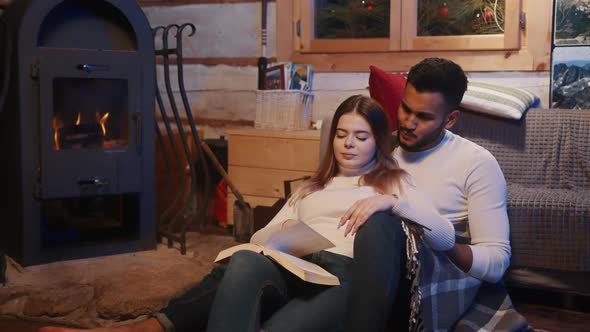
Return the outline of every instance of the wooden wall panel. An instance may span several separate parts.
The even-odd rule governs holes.
[[[230,3],[234,4],[239,3],[245,3],[260,2],[260,0],[138,0],[139,4],[144,7],[151,6],[175,6],[197,4],[221,4]],[[270,2],[276,0],[267,0]],[[5,0],[0,0],[0,2]]]
[[[183,40],[183,52],[184,58],[189,64],[193,59],[224,59],[223,62],[227,62],[229,58],[235,58],[242,64],[244,59],[260,57],[261,53],[261,4],[257,2],[246,2],[242,3],[220,3],[188,4],[181,6],[145,6],[143,10],[151,26],[166,26],[170,24],[193,23],[196,27],[196,32],[192,37],[186,36]],[[267,4],[267,57],[276,57],[276,51],[275,2]],[[162,43],[160,36],[155,39],[156,48],[161,48]],[[175,41],[169,40],[169,47],[175,47]]]

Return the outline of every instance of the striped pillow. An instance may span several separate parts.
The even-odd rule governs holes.
[[[501,86],[482,82],[469,82],[467,91],[466,91],[460,106],[466,109],[500,117],[512,119],[520,119],[526,110],[538,102],[539,97],[524,89]]]

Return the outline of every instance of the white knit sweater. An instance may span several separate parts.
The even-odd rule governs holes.
[[[345,227],[337,228],[340,219],[352,204],[358,200],[378,194],[370,186],[359,186],[359,176],[349,177],[334,177],[324,189],[313,193],[291,206],[287,203],[270,222],[267,226],[259,231],[252,237],[251,242],[256,243],[262,243],[271,234],[279,229],[285,220],[292,219],[302,221],[334,243],[336,247],[326,250],[331,252],[347,256],[353,257],[354,236],[349,235],[344,237]],[[428,201],[423,199],[420,193],[410,184],[405,183],[403,190],[403,195],[397,192],[399,199],[393,210],[394,213],[415,221],[429,228],[431,231],[425,230],[426,240],[434,250],[448,250],[454,246],[454,229],[452,225],[446,218],[442,217]]]
[[[509,226],[506,207],[507,192],[505,179],[495,158],[486,150],[480,146],[459,136],[447,131],[443,139],[437,146],[423,152],[408,152],[398,147],[393,154],[401,167],[410,173],[419,191],[429,198],[441,215],[454,223],[467,220],[469,226],[468,231],[471,238],[471,249],[473,253],[473,263],[469,273],[472,277],[492,282],[499,281],[509,265],[511,252],[509,240]]]

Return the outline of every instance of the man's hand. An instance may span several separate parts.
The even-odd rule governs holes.
[[[473,263],[473,254],[471,249],[468,245],[456,243],[454,247],[450,250],[444,252],[453,263],[460,269],[467,274],[469,272]]]
[[[381,211],[387,211],[392,209],[397,202],[397,198],[392,195],[378,195],[360,200],[354,203],[341,218],[338,227],[339,228],[344,225],[347,224],[344,234],[345,237],[349,234],[354,235],[358,230],[368,219],[371,216],[375,213]]]

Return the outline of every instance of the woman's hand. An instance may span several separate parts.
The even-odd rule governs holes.
[[[345,237],[349,234],[354,235],[358,230],[367,220],[371,216],[375,213],[381,211],[388,211],[392,209],[397,202],[397,197],[393,195],[378,195],[360,200],[354,203],[341,218],[338,227],[339,228],[344,225],[347,224],[344,234]]]
[[[281,229],[286,229],[295,225],[299,223],[300,221],[293,219],[286,219],[281,225]]]

